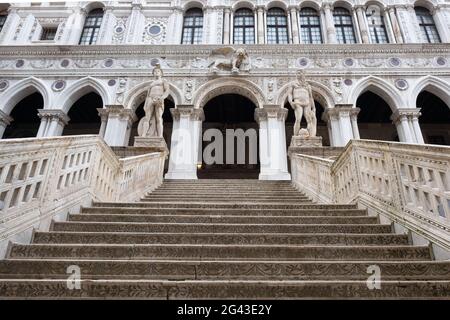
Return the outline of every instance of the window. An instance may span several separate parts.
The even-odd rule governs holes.
[[[427,9],[422,7],[416,7],[415,10],[416,14],[420,27],[423,40],[429,43],[440,43],[441,41],[439,34],[434,21],[433,17]]]
[[[254,18],[254,14],[252,10],[248,9],[238,9],[234,14],[234,29],[233,27],[234,32],[233,37],[235,44],[255,44],[255,33]]]
[[[54,40],[56,35],[57,29],[58,28],[52,27],[44,27],[43,26],[41,35],[40,40]]]
[[[5,14],[0,13],[0,32],[1,32],[6,21],[7,17],[7,15]]]
[[[193,8],[186,11],[184,18],[182,40],[182,44],[199,44],[202,42],[203,26],[203,11],[198,8]]]
[[[267,13],[267,44],[285,44],[289,43],[288,39],[288,35],[287,18],[285,11],[279,8],[270,8]]]
[[[79,44],[88,45],[95,44],[97,40],[99,32],[103,17],[103,9],[95,9],[90,12],[86,18],[82,32]]]
[[[385,43],[389,43],[389,39],[387,34],[387,30],[386,30],[384,18],[381,14],[381,10],[374,10],[371,12],[366,10],[366,14],[368,22],[370,37],[372,43],[378,43],[380,44]]]
[[[301,35],[302,43],[309,44],[318,44],[322,43],[322,35],[320,21],[320,17],[317,12],[317,11],[311,8],[303,8],[300,12],[300,31]]]
[[[352,16],[348,10],[344,8],[335,8],[333,14],[336,32],[337,39],[338,43],[345,44],[351,44],[356,43],[356,39],[354,31],[353,22]]]

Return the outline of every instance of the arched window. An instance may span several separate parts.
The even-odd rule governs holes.
[[[7,13],[5,12],[1,12],[1,9],[0,12],[0,32],[1,32],[3,28],[7,18]]]
[[[441,41],[440,37],[433,18],[428,9],[421,7],[416,7],[415,10],[416,14],[420,27],[422,35],[423,40],[429,43],[440,43]]]
[[[317,11],[311,8],[303,8],[300,12],[300,28],[302,43],[309,44],[318,44],[322,43],[322,35],[320,21],[320,17]]]
[[[338,43],[343,44],[351,44],[356,43],[356,39],[354,29],[352,16],[348,10],[344,8],[339,7],[335,8],[333,13],[334,21]]]
[[[98,36],[103,17],[103,9],[100,8],[90,11],[86,18],[80,39],[79,44],[84,45],[88,45],[95,44],[98,38]]]
[[[202,40],[203,28],[203,11],[199,8],[193,8],[188,10],[187,10],[184,17],[183,30],[182,40],[182,44],[201,44]]]
[[[254,14],[251,9],[244,8],[237,10],[234,14],[234,31],[233,38],[235,44],[255,44],[255,31],[254,18]]]
[[[366,13],[371,41],[373,43],[389,43],[389,39],[387,33],[384,17],[381,13],[381,11],[379,8],[377,9],[374,8],[373,10],[367,10]]]
[[[280,8],[270,8],[267,13],[267,44],[285,44],[289,43],[288,38],[287,16],[284,10]]]

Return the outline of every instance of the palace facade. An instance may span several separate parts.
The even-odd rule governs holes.
[[[98,134],[111,146],[131,146],[137,133],[137,122],[143,115],[143,103],[154,66],[160,65],[170,85],[170,95],[166,102],[164,117],[164,136],[172,154],[189,151],[192,156],[179,167],[173,160],[168,177],[195,178],[200,159],[195,156],[202,150],[201,132],[208,128],[265,128],[270,130],[259,131],[259,149],[268,150],[274,167],[261,169],[264,178],[287,178],[287,147],[291,139],[294,114],[287,101],[287,90],[300,69],[304,71],[313,89],[318,121],[318,132],[325,146],[344,147],[350,139],[370,139],[420,144],[450,144],[450,45],[450,4],[443,0],[423,1],[402,0],[376,1],[243,1],[239,0],[157,1],[134,0],[130,1],[10,3],[0,6],[0,134],[3,138],[40,137],[81,134]],[[228,47],[243,48],[248,55],[246,68],[237,72],[226,70],[212,73],[210,67],[214,52]],[[190,140],[171,146],[173,128],[182,128],[191,133]]]

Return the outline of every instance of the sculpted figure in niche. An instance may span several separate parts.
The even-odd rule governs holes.
[[[210,56],[211,62],[209,65],[211,72],[216,73],[220,70],[231,70],[232,73],[239,73],[239,71],[249,71],[248,55],[245,49],[241,48],[237,49],[230,47],[224,47],[212,51]]]
[[[153,76],[156,78],[150,83],[144,105],[145,116],[140,121],[138,127],[138,135],[141,137],[163,137],[163,121],[162,117],[164,109],[164,100],[169,96],[169,85],[167,80],[163,79],[163,72],[158,64],[153,70]]]
[[[297,79],[295,83],[293,83],[289,89],[288,96],[288,100],[291,106],[294,110],[296,118],[293,135],[296,136],[316,137],[317,125],[316,110],[311,87],[307,81],[304,73],[300,71],[297,74]],[[304,114],[307,124],[306,130],[301,128],[301,121]]]

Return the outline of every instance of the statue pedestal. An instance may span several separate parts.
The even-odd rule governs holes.
[[[322,147],[322,137],[317,137],[319,136],[314,137],[296,136],[292,136],[290,147],[309,147],[307,148],[316,147]]]
[[[159,148],[165,151],[169,151],[166,143],[163,137],[135,137],[134,143],[134,147],[146,147]]]

